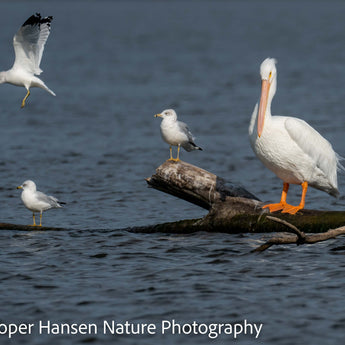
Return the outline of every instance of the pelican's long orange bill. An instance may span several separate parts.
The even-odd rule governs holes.
[[[268,80],[262,80],[262,85],[260,101],[259,107],[258,120],[257,128],[258,136],[260,137],[262,133],[264,125],[265,114],[267,105],[269,89],[270,89],[270,84]]]

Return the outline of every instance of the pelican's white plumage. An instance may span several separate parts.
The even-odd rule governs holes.
[[[25,107],[25,101],[30,94],[29,87],[39,87],[45,90],[54,96],[56,96],[54,92],[48,88],[42,80],[35,76],[41,74],[40,64],[44,49],[45,44],[49,36],[52,16],[42,18],[40,14],[37,13],[26,20],[24,24],[20,28],[13,38],[13,43],[15,54],[15,62],[10,70],[0,72],[0,83],[9,83],[18,86],[25,86],[27,93],[22,102],[22,107]]]
[[[40,227],[42,224],[42,212],[54,208],[61,208],[63,203],[58,201],[58,199],[52,196],[49,196],[37,190],[36,184],[32,180],[27,180],[21,185],[16,188],[18,189],[22,189],[21,198],[26,208],[33,212],[33,225],[36,226],[35,219],[35,212],[40,213]]]
[[[181,146],[188,152],[195,150],[203,150],[194,143],[194,138],[186,123],[177,120],[177,116],[176,112],[172,109],[167,109],[158,114],[156,114],[155,117],[161,117],[162,121],[160,127],[162,138],[166,142],[170,145],[170,160],[177,161],[179,160],[179,156],[180,146]],[[177,146],[177,157],[175,160],[172,156],[172,150],[171,146]]]
[[[271,116],[271,103],[276,91],[277,82],[276,59],[267,58],[262,62],[260,70],[262,85],[260,104],[255,106],[249,128],[250,143],[255,153],[265,166],[275,173],[284,183],[283,193],[280,203],[266,205],[271,212],[279,210],[293,214],[304,207],[304,199],[308,185],[328,193],[333,196],[338,196],[337,175],[337,169],[342,167],[339,162],[339,157],[334,151],[331,144],[314,129],[304,121],[295,117],[277,116]],[[290,183],[295,184],[301,184],[303,188],[302,198],[299,206],[291,206],[286,203],[286,195]]]

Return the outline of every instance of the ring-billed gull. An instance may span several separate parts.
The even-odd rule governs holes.
[[[17,187],[17,189],[23,189],[21,196],[21,198],[26,208],[33,212],[33,226],[36,226],[35,219],[35,212],[40,212],[40,222],[39,226],[42,226],[42,212],[54,208],[61,208],[64,203],[58,201],[58,199],[52,196],[49,196],[41,192],[36,190],[36,184],[32,181],[27,179],[22,185]]]
[[[42,71],[39,66],[42,58],[44,47],[50,33],[50,25],[53,18],[52,16],[42,18],[40,14],[36,13],[26,20],[24,24],[20,28],[13,38],[13,43],[15,54],[15,60],[11,69],[0,72],[0,84],[5,83],[9,83],[18,86],[26,87],[27,93],[22,102],[21,107],[24,108],[26,99],[30,96],[30,87],[38,87],[44,89],[55,97],[55,93],[47,87],[43,81],[34,75],[40,75]]]
[[[177,116],[176,112],[172,109],[167,109],[162,112],[154,116],[157,117],[161,117],[162,121],[160,127],[162,138],[166,142],[170,145],[170,161],[179,161],[179,156],[180,146],[182,146],[185,150],[189,152],[193,150],[203,150],[194,143],[194,138],[186,123],[177,120]],[[177,146],[177,157],[175,160],[172,156],[172,146]]]

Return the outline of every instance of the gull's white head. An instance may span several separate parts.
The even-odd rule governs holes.
[[[164,119],[169,119],[173,121],[175,121],[177,120],[177,116],[176,112],[172,109],[167,109],[165,110],[159,114],[156,114],[155,117],[162,117]]]
[[[24,182],[23,183],[22,185],[17,187],[17,189],[23,189],[25,192],[25,190],[36,191],[36,185],[33,181],[29,180],[28,180]]]
[[[276,69],[276,60],[272,58],[266,58],[262,63],[260,67],[260,73],[262,81],[261,93],[258,117],[257,131],[259,138],[261,135],[264,127],[265,115],[270,116],[270,108],[273,97],[276,91],[277,70]]]

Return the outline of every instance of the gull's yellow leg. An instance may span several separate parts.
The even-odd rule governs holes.
[[[180,147],[180,144],[178,144],[177,152],[177,156],[176,161],[177,161],[181,160],[179,158]]]
[[[172,148],[170,145],[170,157],[169,161],[176,161],[176,162],[180,160],[179,157],[180,145],[178,145],[177,152],[177,158],[173,158],[172,153]]]
[[[180,145],[179,143],[177,150],[177,158],[176,159],[174,158],[169,159],[176,162],[180,161],[179,156],[180,149]]]
[[[27,93],[26,95],[22,101],[21,107],[22,109],[25,105],[25,103],[30,94],[30,92],[28,88]]]
[[[169,161],[173,161],[174,160],[172,154],[172,148],[170,145],[170,156]]]
[[[33,222],[32,226],[36,226],[35,219],[35,213],[33,213]]]
[[[40,222],[39,226],[42,226],[42,211],[40,214]]]

